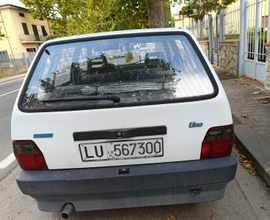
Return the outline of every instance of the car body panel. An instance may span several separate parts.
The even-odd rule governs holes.
[[[53,171],[49,170],[41,171],[21,170],[18,175],[16,180],[22,192],[36,199],[39,209],[43,211],[60,211],[63,205],[67,203],[72,203],[76,211],[96,210],[122,208],[150,206],[178,204],[205,202],[222,199],[224,195],[225,187],[229,181],[233,179],[235,175],[237,164],[236,157],[232,154],[230,156],[197,161],[175,162],[157,164],[137,165],[114,167],[62,170],[57,170]],[[130,173],[122,174],[118,173],[123,169],[128,169]]]
[[[56,39],[45,42],[40,48],[40,52],[35,58],[28,71],[15,103],[12,116],[11,131],[12,140],[32,140],[44,156],[48,170],[21,170],[17,177],[17,183],[22,192],[36,199],[39,209],[46,211],[58,211],[67,203],[72,203],[77,211],[161,205],[179,204],[212,201],[223,198],[226,185],[234,178],[237,164],[234,155],[208,159],[201,159],[202,145],[209,130],[213,128],[229,126],[233,136],[232,117],[228,100],[224,90],[215,72],[199,44],[189,30],[167,28],[165,29],[148,29],[100,33]],[[163,101],[135,103],[135,105],[126,105],[119,103],[113,103],[109,106],[95,108],[87,106],[83,108],[75,105],[65,108],[42,105],[31,109],[22,106],[24,95],[44,51],[50,56],[45,50],[48,46],[81,41],[150,35],[160,35],[181,34],[189,37],[210,82],[212,94],[200,94],[193,97],[187,97],[182,99],[178,97]],[[125,159],[111,158],[104,160],[86,160],[83,151],[85,146],[101,145],[105,143],[112,144],[123,141],[127,141],[158,140],[163,143],[163,154]],[[119,136],[111,138],[102,138],[104,134],[119,134]],[[127,131],[134,132],[128,137],[122,136]],[[122,49],[119,44],[119,50],[113,52],[122,54]],[[55,78],[62,83],[61,74]],[[83,59],[87,55],[87,50],[83,50]],[[155,48],[156,44],[149,44],[148,47]],[[90,49],[92,56],[94,50]],[[152,132],[155,128],[159,131]],[[138,43],[134,48],[138,49]],[[83,138],[77,137],[82,134]]]
[[[213,100],[209,100],[197,102],[182,103],[165,105],[161,105],[114,109],[108,109],[85,111],[55,112],[36,113],[30,114],[14,110],[12,122],[12,139],[21,140],[33,140],[43,153],[49,169],[70,169],[75,168],[113,166],[128,164],[157,163],[173,161],[196,160],[200,159],[201,147],[202,141],[210,128],[219,126],[232,124],[232,120],[228,103],[224,102],[226,98],[225,93],[221,93]],[[149,159],[138,159],[92,162],[82,162],[78,144],[83,143],[95,143],[109,141],[107,140],[82,141],[74,142],[72,133],[77,132],[107,130],[123,129],[128,128],[140,128],[152,126],[160,126],[164,124],[167,128],[167,135],[163,136],[148,136],[152,138],[164,137],[164,157],[153,158]],[[35,134],[45,134],[47,133],[53,133],[53,138],[33,138]],[[203,127],[192,128],[188,128],[191,122],[203,123]],[[13,124],[14,121],[19,124],[24,125],[23,129],[19,126]],[[135,136],[132,140],[143,138]],[[206,112],[211,112],[211,114],[206,114]],[[58,158],[61,154],[61,160]],[[173,115],[173,119],[169,118]]]

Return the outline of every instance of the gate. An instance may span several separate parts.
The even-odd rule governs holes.
[[[265,82],[266,80],[266,51],[264,43],[269,42],[270,38],[269,34],[267,35],[268,26],[269,20],[268,11],[269,13],[269,0],[242,0],[241,3],[241,26],[240,47],[240,53],[244,50],[244,56],[240,56],[240,74],[250,76],[254,80],[256,79]],[[242,44],[241,46],[241,42],[245,42]]]

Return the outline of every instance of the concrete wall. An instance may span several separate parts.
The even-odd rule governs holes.
[[[225,41],[219,41],[220,53],[220,69],[228,72],[229,73],[236,75],[239,75],[239,48],[240,44],[239,40],[227,40]]]
[[[265,89],[268,90],[270,93],[270,42],[265,44],[264,44],[266,48],[266,74]]]
[[[175,19],[175,28],[182,28],[182,19]]]
[[[0,78],[3,78],[16,75],[21,74],[27,72],[28,68],[27,65],[21,65],[23,66],[19,66],[10,68],[0,68]]]
[[[203,50],[209,61],[209,41],[199,41],[199,43]]]

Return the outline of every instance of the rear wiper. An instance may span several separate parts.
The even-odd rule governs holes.
[[[42,100],[40,101],[44,103],[49,102],[53,102],[70,101],[74,101],[91,100],[111,100],[115,102],[113,103],[119,103],[120,101],[120,97],[116,95],[109,95],[107,96],[91,96],[83,97],[67,98],[60,98],[52,99]]]

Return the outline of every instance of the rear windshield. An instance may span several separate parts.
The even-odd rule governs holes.
[[[96,40],[82,41],[48,46],[43,51],[37,64],[30,80],[24,89],[21,99],[22,109],[68,109],[84,107],[89,108],[98,108],[123,106],[161,104],[171,102],[177,102],[189,98],[200,97],[207,96],[214,93],[214,87],[199,58],[192,45],[185,35],[165,35],[161,36],[143,36]],[[110,97],[117,97],[121,100],[115,101]]]

